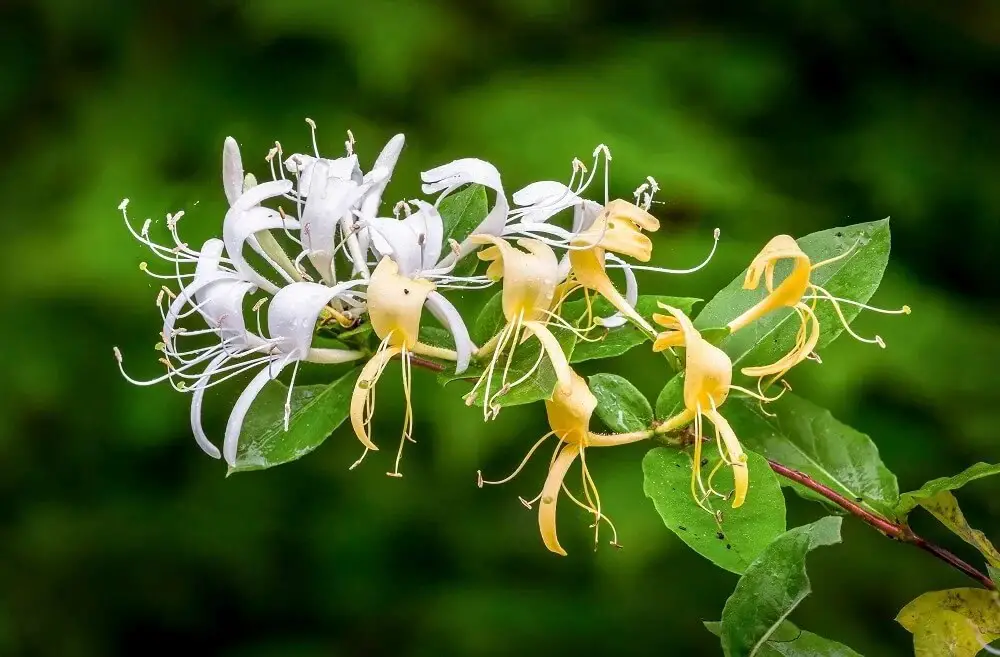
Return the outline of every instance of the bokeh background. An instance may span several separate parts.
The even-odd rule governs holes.
[[[565,178],[574,155],[585,159],[600,141],[613,148],[613,191],[627,195],[650,173],[662,186],[656,263],[683,267],[700,260],[716,226],[724,238],[713,266],[693,277],[643,277],[646,291],[706,296],[736,275],[767,238],[891,216],[895,248],[876,303],[914,308],[910,318],[864,317],[857,327],[884,335],[886,351],[842,340],[791,378],[797,389],[873,436],[905,490],[980,460],[999,460],[997,244],[1000,233],[1000,6],[989,0],[943,3],[930,0],[599,3],[595,0],[429,0],[174,2],[7,0],[0,4],[0,189],[8,207],[0,224],[3,388],[0,405],[0,654],[83,657],[197,649],[222,656],[605,654],[720,654],[700,621],[716,619],[736,580],[686,549],[663,527],[641,488],[641,446],[604,453],[591,463],[625,549],[592,549],[584,515],[565,505],[560,528],[569,559],[543,551],[533,515],[516,501],[541,485],[545,459],[505,488],[476,489],[475,470],[504,474],[544,429],[541,407],[510,408],[488,426],[425,373],[417,373],[418,444],[408,451],[402,480],[386,478],[391,449],[348,473],[359,446],[345,427],[309,458],[271,471],[231,477],[198,450],[188,431],[187,398],[164,387],[138,389],[119,378],[110,347],[119,344],[136,374],[157,374],[155,285],[136,268],[145,256],[122,227],[116,206],[127,195],[138,219],[186,208],[186,235],[195,242],[219,231],[225,204],[219,180],[222,139],[237,136],[248,168],[264,174],[263,156],[276,138],[290,151],[308,147],[307,115],[317,120],[324,150],[335,153],[352,127],[363,161],[370,162],[389,136],[403,130],[409,141],[386,200],[416,195],[419,170],[469,154],[496,162],[510,191],[538,178]],[[902,605],[923,591],[965,585],[961,576],[914,549],[897,545],[848,519],[844,544],[810,556],[814,593],[793,616],[800,625],[871,655],[907,655],[910,637],[891,620]],[[983,479],[959,494],[970,519],[997,540],[998,484]],[[377,413],[376,434],[392,445],[402,420],[399,386],[390,369]],[[667,373],[638,349],[612,367],[655,396]],[[209,397],[209,425],[220,431],[235,391],[220,389]],[[977,556],[920,517],[915,526],[972,560]],[[822,509],[789,499],[792,522],[814,519]]]

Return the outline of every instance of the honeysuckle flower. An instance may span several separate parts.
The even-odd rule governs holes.
[[[597,403],[585,380],[574,371],[570,370],[568,383],[557,385],[552,398],[545,402],[546,412],[551,431],[546,434],[531,447],[519,466],[510,476],[498,481],[487,481],[479,474],[479,486],[501,484],[511,480],[522,470],[536,450],[553,434],[558,440],[543,487],[539,495],[529,501],[522,499],[522,503],[529,508],[538,503],[538,521],[540,534],[545,547],[554,553],[565,556],[566,552],[558,540],[556,518],[557,505],[560,492],[564,492],[573,503],[594,515],[595,544],[599,537],[600,522],[606,522],[613,532],[612,545],[617,545],[617,535],[613,523],[602,513],[599,492],[587,466],[586,453],[588,448],[617,446],[645,440],[654,435],[652,430],[609,435],[589,431],[590,420]],[[568,471],[578,457],[581,464],[581,476],[584,494],[582,501],[571,493],[565,482]]]
[[[733,333],[771,312],[783,308],[791,308],[798,316],[800,323],[793,348],[771,365],[742,368],[742,374],[753,377],[772,377],[771,382],[781,377],[797,364],[810,357],[817,345],[820,337],[820,324],[815,312],[816,303],[823,299],[831,303],[845,331],[856,340],[885,347],[882,337],[865,338],[857,334],[850,326],[840,305],[847,304],[885,314],[909,314],[910,308],[904,305],[900,310],[886,310],[848,299],[835,297],[828,291],[810,280],[810,272],[851,255],[857,243],[842,254],[814,264],[790,235],[779,235],[770,240],[754,259],[747,271],[743,287],[749,290],[757,289],[763,277],[768,295],[727,325]],[[791,271],[776,287],[774,279],[775,266],[783,260],[791,261]]]
[[[295,203],[300,220],[303,251],[324,281],[332,284],[336,279],[333,263],[334,255],[346,246],[345,254],[355,272],[365,279],[370,274],[366,260],[368,237],[362,230],[359,220],[376,216],[384,192],[404,144],[405,137],[398,133],[386,144],[368,173],[363,173],[357,156],[354,152],[354,139],[349,130],[345,156],[331,159],[320,156],[316,135],[316,123],[307,118],[311,132],[314,155],[296,153],[284,160],[283,167],[274,167],[274,159],[282,155],[281,145],[277,143],[268,156],[274,180],[283,179],[286,170],[297,178],[296,190],[287,197]]]
[[[609,200],[610,151],[602,144],[595,149],[593,167],[588,177],[586,167],[578,160],[573,161],[573,172],[568,184],[551,181],[534,182],[514,194],[513,199],[518,208],[511,213],[503,232],[505,236],[521,235],[536,238],[548,244],[567,249],[560,263],[559,280],[570,278],[560,291],[562,299],[573,291],[582,288],[588,305],[588,317],[598,324],[612,328],[631,320],[648,333],[656,333],[650,323],[635,311],[634,306],[638,298],[638,288],[633,269],[642,269],[668,273],[692,273],[708,263],[715,251],[715,245],[704,262],[690,269],[678,270],[655,267],[636,267],[614,254],[626,255],[647,263],[651,257],[652,243],[642,230],[654,231],[659,228],[659,221],[648,212],[658,185],[651,177],[635,191],[635,204],[621,199]],[[619,312],[608,318],[594,318],[590,306],[590,291],[603,295]],[[604,186],[602,203],[586,199],[583,195],[595,178],[603,158]],[[573,208],[573,221],[569,230],[546,222],[567,208]],[[608,268],[621,269],[625,277],[626,289],[624,296],[617,290],[607,274]]]
[[[735,509],[745,502],[749,481],[746,456],[733,429],[719,411],[731,391],[735,389],[756,397],[751,391],[732,385],[732,362],[727,354],[701,337],[688,317],[678,309],[660,302],[659,307],[667,311],[669,315],[654,314],[653,320],[667,330],[657,336],[653,349],[657,351],[674,346],[685,346],[685,373],[683,394],[684,410],[666,422],[675,426],[694,421],[694,449],[691,488],[692,495],[699,505],[709,511],[704,501],[712,494],[720,495],[711,486],[712,475],[724,464],[732,467],[735,487],[732,504]],[[701,472],[703,430],[703,418],[709,420],[714,426],[720,461],[716,469],[712,471],[707,485],[702,481]]]
[[[368,313],[373,331],[381,340],[375,353],[362,369],[353,392],[350,407],[351,426],[366,450],[352,468],[362,461],[369,450],[379,450],[371,440],[370,425],[375,403],[375,387],[389,361],[396,356],[400,356],[406,409],[403,429],[394,469],[389,475],[400,477],[399,466],[405,441],[412,440],[413,413],[411,400],[412,380],[412,367],[411,358],[414,353],[437,355],[437,349],[419,343],[419,326],[423,307],[434,290],[434,284],[424,279],[415,279],[401,275],[399,265],[389,257],[384,257],[373,272],[368,282]]]
[[[525,238],[515,241],[520,250],[505,240],[491,235],[474,235],[471,243],[488,246],[477,253],[479,258],[490,263],[486,275],[493,280],[503,280],[502,307],[506,323],[496,336],[481,349],[479,353],[493,353],[489,365],[465,399],[471,404],[479,388],[483,386],[483,412],[487,419],[500,410],[493,405],[493,398],[530,377],[541,363],[542,353],[549,357],[560,385],[569,386],[571,372],[568,362],[557,339],[548,328],[549,322],[562,320],[550,310],[553,304],[557,281],[558,260],[550,247],[537,240]],[[507,379],[514,352],[527,336],[535,335],[543,348],[533,368],[518,380],[509,383]],[[509,347],[506,363],[500,375],[500,391],[491,396],[493,381],[501,356]]]
[[[374,218],[366,220],[367,233],[371,239],[371,248],[380,259],[389,258],[396,264],[399,276],[413,280],[418,279],[445,287],[481,287],[486,278],[481,276],[460,277],[449,274],[439,261],[442,249],[443,231],[443,221],[436,207],[423,201],[413,201],[418,210],[401,219],[385,218]],[[476,348],[470,337],[464,321],[454,305],[433,288],[426,297],[426,305],[434,317],[448,329],[456,343],[455,353],[443,355],[448,359],[456,361],[456,374],[465,371]]]
[[[441,260],[437,267],[447,270],[475,249],[476,243],[472,240],[471,235],[500,235],[507,220],[509,206],[498,170],[491,163],[475,158],[464,158],[422,172],[421,177],[423,181],[422,190],[424,194],[440,193],[435,202],[435,207],[439,206],[442,200],[459,188],[468,184],[479,184],[492,190],[496,195],[495,203],[486,216],[472,232],[468,238],[459,244]]]
[[[178,391],[192,392],[191,415],[192,430],[199,445],[210,457],[219,458],[221,453],[208,438],[200,422],[205,390],[214,385],[262,366],[266,366],[251,382],[235,405],[227,429],[223,452],[229,465],[235,464],[236,446],[242,421],[252,401],[270,378],[275,378],[288,363],[304,360],[320,363],[339,363],[362,358],[360,351],[310,348],[312,332],[321,308],[336,296],[348,294],[360,281],[352,281],[333,288],[304,282],[292,283],[279,291],[270,305],[268,321],[271,337],[267,339],[246,329],[243,306],[245,296],[256,289],[256,284],[243,279],[241,273],[223,256],[224,242],[210,238],[197,254],[195,270],[189,283],[182,283],[187,276],[179,272],[179,266],[189,261],[178,258],[176,279],[181,288],[176,294],[166,288],[159,294],[158,304],[166,297],[171,300],[163,315],[162,342],[156,347],[165,354],[161,361],[167,368],[165,375],[149,380],[137,380],[125,372],[120,351],[115,347],[115,356],[123,376],[135,385],[149,385],[168,380]],[[211,333],[220,340],[208,346],[190,349],[180,347],[180,338],[205,337]],[[191,330],[175,327],[179,321],[194,315],[204,318],[207,329]],[[286,426],[290,410],[290,392],[286,404]],[[127,203],[121,206],[124,215]]]

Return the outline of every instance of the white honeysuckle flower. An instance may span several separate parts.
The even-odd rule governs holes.
[[[368,250],[368,236],[360,228],[359,219],[370,218],[377,214],[383,192],[388,183],[405,141],[403,134],[395,135],[386,145],[367,174],[363,173],[356,155],[353,151],[354,139],[349,130],[346,156],[334,159],[325,158],[320,155],[316,138],[316,124],[310,119],[306,119],[311,130],[314,155],[295,153],[285,160],[283,168],[279,167],[281,180],[286,170],[295,175],[298,189],[288,197],[295,202],[302,225],[302,241],[305,252],[324,280],[331,284],[336,282],[332,258],[343,247],[354,272],[366,278],[370,275],[365,256]],[[279,179],[273,164],[274,156],[280,154],[280,144],[267,157],[272,166],[272,178]],[[339,227],[340,239],[336,236]]]
[[[276,378],[287,365],[294,363],[295,367],[285,404],[284,415],[285,429],[288,429],[291,411],[290,404],[299,362],[306,361],[333,364],[360,359],[364,355],[356,350],[320,349],[311,347],[316,324],[323,308],[335,298],[364,281],[353,280],[332,287],[310,282],[293,283],[283,288],[274,296],[269,305],[267,322],[271,348],[268,353],[266,364],[248,384],[235,403],[226,426],[222,455],[231,467],[235,465],[239,438],[246,415],[253,402],[268,382]]]
[[[496,201],[487,215],[470,235],[483,234],[499,236],[507,221],[509,206],[502,184],[500,174],[496,167],[486,161],[474,158],[463,158],[421,173],[423,194],[432,194],[441,192],[435,203],[435,207],[439,206],[442,200],[461,186],[469,184],[480,184],[494,191],[496,195]],[[478,247],[467,237],[457,248],[442,259],[440,266],[446,268],[451,267]]]
[[[276,293],[279,287],[252,267],[243,254],[243,246],[255,235],[265,231],[283,229],[298,229],[299,222],[271,209],[260,205],[263,201],[289,193],[292,187],[290,181],[271,181],[252,187],[242,194],[227,212],[223,224],[223,238],[228,256],[242,276],[262,289],[272,294]],[[275,272],[288,283],[296,282],[294,278],[281,267],[274,267]]]
[[[231,209],[240,198],[253,187],[258,186],[255,177],[251,174],[245,174],[239,147],[234,138],[228,137],[224,140],[222,177],[224,190]],[[253,250],[259,254],[274,269],[283,271],[293,280],[302,280],[301,276],[288,256],[269,231],[265,230],[250,236],[247,240]]]

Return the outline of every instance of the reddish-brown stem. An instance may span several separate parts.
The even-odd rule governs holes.
[[[863,507],[803,473],[768,459],[769,464],[774,472],[811,490],[857,517],[878,530],[884,535],[900,542],[912,544],[932,555],[980,583],[989,590],[996,590],[996,585],[988,576],[947,550],[929,542],[915,533],[907,525],[897,523],[873,513]]]

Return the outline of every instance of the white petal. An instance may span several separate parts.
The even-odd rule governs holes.
[[[341,178],[333,174],[331,163],[325,160],[318,160],[311,166],[311,184],[301,219],[301,233],[303,246],[308,250],[310,260],[326,281],[333,280],[333,252],[336,242],[336,229],[342,217],[348,214],[367,189],[363,186],[359,186],[352,180]]]
[[[601,204],[593,201],[584,199],[582,203],[576,207],[574,211],[573,228],[573,233],[579,233],[590,228],[603,208]]]
[[[240,151],[238,144],[232,137],[227,137],[224,142],[222,175],[224,191],[231,207],[243,193],[244,174]]]
[[[251,283],[227,278],[213,281],[195,292],[195,298],[198,303],[199,312],[210,326],[218,329],[218,334],[223,341],[229,341],[230,349],[244,349],[250,345],[251,339],[245,325],[243,309],[244,298],[255,286]]]
[[[201,376],[194,385],[190,411],[190,418],[192,431],[198,445],[212,458],[219,459],[221,455],[218,449],[208,438],[203,428],[201,418],[206,385],[209,381],[211,376],[230,356],[224,352],[217,356],[206,366]]]
[[[233,207],[242,210],[250,210],[264,201],[271,198],[281,196],[288,193],[292,190],[292,182],[285,180],[275,180],[262,183],[249,189],[240,196]]]
[[[320,312],[327,303],[347,290],[365,283],[361,280],[352,280],[333,286],[327,286],[310,282],[298,282],[286,286],[275,294],[268,308],[268,330],[271,338],[278,341],[278,347],[284,354],[297,359],[304,358],[310,348],[316,323]]]
[[[373,217],[377,215],[382,196],[391,176],[405,142],[404,134],[398,134],[389,140],[373,164],[371,171],[363,180],[372,184],[361,205],[361,212],[363,217]]]
[[[286,365],[290,362],[290,358],[284,357],[277,361],[269,363],[254,377],[242,392],[235,403],[227,423],[223,446],[223,454],[227,463],[231,467],[235,466],[239,439],[245,417],[253,402],[268,382],[277,377]]]
[[[223,226],[223,238],[228,256],[245,280],[253,283],[262,289],[272,294],[278,291],[278,287],[251,267],[243,255],[243,246],[251,235],[259,231],[277,229],[285,227],[292,229],[298,228],[298,222],[287,217],[283,218],[276,212],[267,208],[256,207],[246,212],[239,207],[247,197],[255,191],[272,183],[265,183],[250,190],[240,198],[236,205],[227,212]]]
[[[422,180],[426,183],[422,187],[424,193],[429,195],[444,190],[444,196],[463,184],[481,184],[493,190],[497,194],[496,202],[486,217],[472,233],[483,234],[500,235],[506,222],[509,206],[503,189],[499,172],[492,164],[475,158],[464,158],[421,173]],[[448,266],[473,250],[476,246],[467,239],[460,245],[459,254],[449,253],[438,266]]]
[[[515,204],[519,206],[535,206],[533,207],[526,207],[518,211],[523,213],[521,220],[525,222],[540,222],[545,221],[564,209],[582,204],[583,200],[569,189],[565,184],[554,181],[537,181],[515,192],[512,198]]]
[[[414,200],[419,210],[403,221],[417,234],[418,240],[422,234],[422,269],[430,269],[434,267],[440,257],[443,238],[443,221],[437,209],[432,205],[424,201]]]
[[[405,276],[414,276],[420,271],[422,263],[421,251],[417,234],[404,221],[388,218],[374,218],[366,221],[373,246],[380,256],[388,256],[398,265],[400,273]]]
[[[312,190],[314,171],[318,171],[317,165],[323,163],[326,175],[358,184],[362,183],[362,175],[358,160],[355,155],[335,159],[319,158],[301,154],[295,154],[286,160],[285,165],[289,170],[298,173],[298,189],[301,196],[306,197]]]
[[[427,297],[425,304],[428,309],[435,318],[448,328],[455,340],[457,356],[456,367],[456,374],[461,374],[468,368],[472,354],[476,351],[476,346],[471,340],[468,330],[463,319],[455,307],[443,295],[433,290]]]

